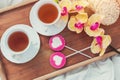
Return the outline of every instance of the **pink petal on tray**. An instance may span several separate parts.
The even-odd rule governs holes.
[[[95,23],[91,25],[90,29],[93,30],[99,29],[98,28],[100,24],[97,22],[95,22]]]
[[[67,15],[68,13],[67,8],[65,7],[63,7],[61,14],[63,16]]]

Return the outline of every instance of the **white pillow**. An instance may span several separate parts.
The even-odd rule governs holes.
[[[79,68],[70,72],[68,72],[65,74],[59,76],[49,80],[114,80],[114,69],[112,61],[110,59],[106,59],[104,60],[98,61],[88,65],[89,66],[81,67]]]
[[[8,0],[4,0],[0,1],[0,8],[6,7],[7,5]]]
[[[120,55],[119,54],[114,56],[113,55],[112,60],[115,72],[115,79],[113,80],[120,80]]]

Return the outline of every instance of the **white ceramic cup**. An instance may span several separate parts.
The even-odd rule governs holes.
[[[4,36],[6,37],[5,44],[8,51],[14,55],[23,54],[24,53],[29,49],[31,41],[30,38],[30,34],[29,36],[28,31],[24,30],[26,29],[21,28],[17,25],[14,26],[10,28],[5,31],[6,34]],[[22,33],[26,34],[27,37],[29,42],[28,43],[27,47],[21,51],[15,51],[10,48],[8,44],[8,41],[11,34],[15,33],[16,32],[24,32]],[[17,44],[16,43],[16,45],[17,45]]]
[[[35,15],[34,16],[38,19],[36,20],[43,24],[46,25],[52,25],[56,23],[60,18],[61,14],[61,10],[59,5],[53,1],[51,0],[41,0],[35,4],[37,4],[37,9],[35,11]],[[58,11],[58,15],[56,19],[52,22],[50,23],[46,23],[40,20],[38,14],[40,7],[41,7],[46,4],[51,4],[55,6],[56,7]],[[49,13],[48,12],[48,14],[49,14]]]

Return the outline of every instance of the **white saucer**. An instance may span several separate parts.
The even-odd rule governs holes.
[[[50,36],[55,35],[63,31],[67,24],[68,20],[68,15],[66,16],[61,16],[60,20],[56,23],[55,24],[50,26],[42,24],[37,18],[37,17],[36,13],[35,13],[38,8],[40,3],[41,3],[42,0],[41,0],[37,2],[32,8],[30,12],[30,21],[33,28],[34,29],[36,29],[34,30],[41,34],[46,36]]]
[[[36,31],[33,30],[30,26],[22,24],[18,24],[20,25],[15,25],[6,30],[1,39],[1,49],[2,53],[6,59],[14,63],[20,64],[21,63],[25,63],[33,59],[37,54],[40,48],[40,40],[39,36],[36,32]],[[6,36],[10,33],[9,32],[14,29],[23,29],[30,35],[30,39],[31,43],[30,46],[27,51],[21,54],[16,54],[10,53],[9,49],[8,51],[5,43]]]

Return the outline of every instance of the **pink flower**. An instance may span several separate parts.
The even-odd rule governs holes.
[[[101,36],[97,36],[96,39],[97,43],[101,48],[102,46],[102,37]]]
[[[77,11],[81,11],[79,10],[83,9],[83,6],[76,5],[75,7]]]
[[[62,10],[61,15],[64,16],[68,14],[68,11],[66,7],[63,7]]]
[[[95,23],[91,25],[90,29],[93,30],[94,30],[98,29],[100,24],[97,22],[95,22]]]
[[[84,23],[78,22],[76,24],[75,22],[75,27],[79,29],[83,28],[84,27]]]

